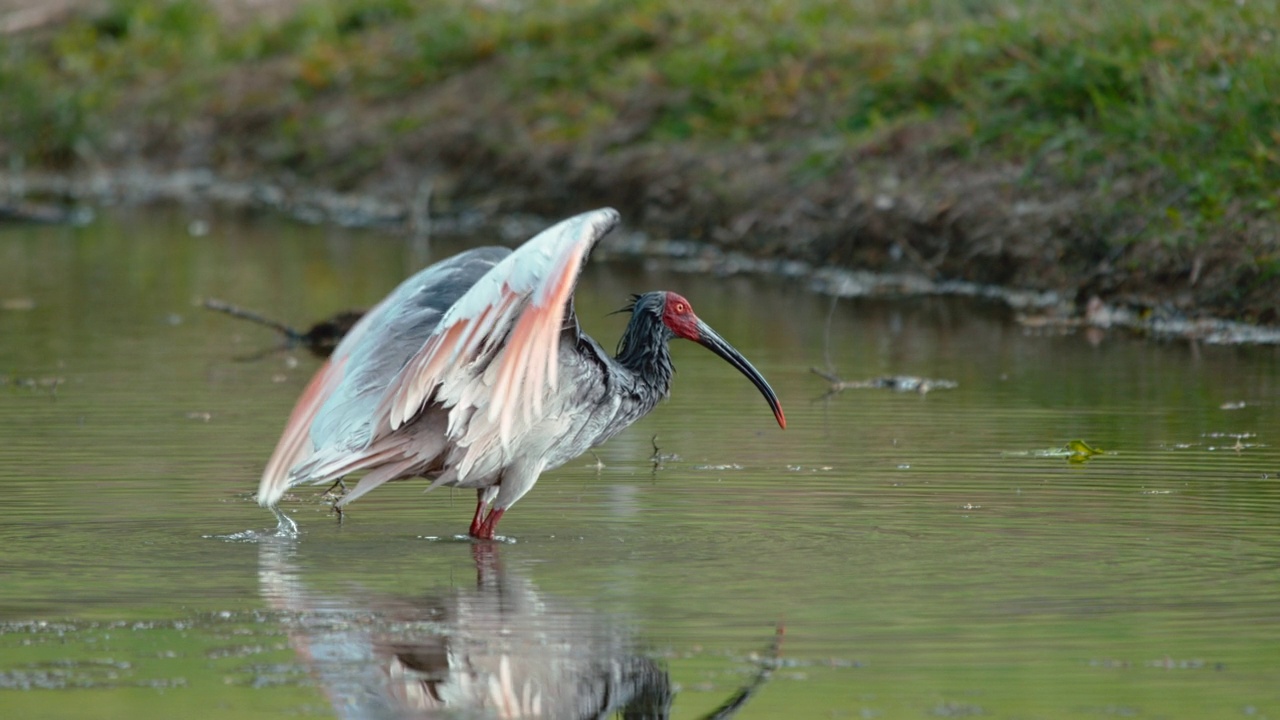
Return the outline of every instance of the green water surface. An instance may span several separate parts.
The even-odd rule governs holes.
[[[244,360],[277,342],[270,331],[200,309],[198,300],[212,295],[303,326],[343,308],[368,306],[413,270],[483,238],[423,245],[397,237],[256,218],[223,218],[200,209],[112,212],[86,227],[0,227],[0,716],[18,718],[381,716],[395,691],[396,646],[448,647],[456,660],[477,665],[502,654],[513,669],[559,667],[562,683],[582,682],[581,658],[652,663],[676,688],[672,717],[701,718],[754,676],[780,625],[783,635],[776,669],[738,718],[1116,717],[1181,718],[1280,717],[1280,488],[1278,350],[1025,332],[998,309],[957,300],[843,301],[834,307],[799,280],[700,277],[615,259],[591,264],[576,295],[583,325],[608,348],[617,341],[627,295],[661,287],[679,292],[770,379],[788,415],[782,432],[752,385],[713,355],[687,342],[672,347],[678,371],[671,400],[597,452],[550,473],[503,520],[500,531],[514,541],[481,548],[451,538],[466,529],[475,496],[408,482],[387,486],[353,504],[341,525],[309,487],[284,504],[303,531],[295,541],[264,538],[275,522],[250,497],[289,410],[318,361],[297,349]],[[911,374],[959,383],[927,394],[855,389],[824,398],[825,383],[808,370],[827,359],[845,380]],[[1107,453],[1080,464],[1044,453],[1079,438]],[[191,219],[208,221],[208,234],[188,232]]]

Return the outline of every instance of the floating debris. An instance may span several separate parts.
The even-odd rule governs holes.
[[[930,711],[930,714],[937,717],[960,717],[981,716],[986,714],[983,707],[971,704],[955,702],[945,702],[934,706]]]
[[[83,207],[67,207],[56,204],[19,200],[17,201],[0,201],[0,223],[61,224],[80,226],[86,225],[92,222],[94,215],[91,209]]]
[[[1203,437],[1213,439],[1234,439],[1235,442],[1231,445],[1208,445],[1206,449],[1209,451],[1230,450],[1238,453],[1247,449],[1252,449],[1266,447],[1264,443],[1244,442],[1247,439],[1256,437],[1256,433],[1245,432],[1241,433],[1210,432],[1203,434]]]
[[[36,306],[34,299],[27,297],[14,297],[8,298],[0,299],[0,310],[13,311],[28,311],[33,310]]]
[[[1062,458],[1072,463],[1083,463],[1095,456],[1109,454],[1105,451],[1091,446],[1083,440],[1072,440],[1063,447],[1042,450],[1024,451],[1002,451],[1002,457],[1031,457]]]
[[[834,394],[850,389],[886,389],[898,392],[912,392],[923,394],[939,389],[953,389],[959,386],[956,381],[941,379],[934,379],[908,375],[884,376],[858,381],[846,381],[831,373],[812,367],[811,372],[827,381],[830,385],[828,394]]]
[[[58,387],[66,382],[65,378],[58,376],[36,377],[16,377],[5,375],[0,375],[0,387],[10,385],[16,388],[31,390],[48,390],[51,395],[56,396]]]
[[[1171,670],[1193,670],[1210,669],[1219,671],[1227,669],[1225,663],[1219,662],[1209,662],[1199,658],[1187,659],[1177,659],[1167,656],[1146,662],[1147,667]]]

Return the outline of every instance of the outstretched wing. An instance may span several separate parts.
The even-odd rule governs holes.
[[[620,221],[616,210],[601,209],[570,218],[538,234],[475,280],[430,323],[420,313],[403,336],[393,319],[410,303],[400,296],[414,292],[403,287],[376,308],[383,320],[365,318],[352,332],[368,333],[368,338],[350,338],[339,346],[325,371],[338,377],[317,378],[300,401],[277,451],[287,447],[289,456],[267,466],[278,474],[264,477],[259,492],[259,502],[273,505],[288,487],[305,482],[325,482],[359,470],[376,468],[345,501],[391,479],[421,472],[448,440],[462,451],[452,477],[466,476],[481,459],[486,471],[509,460],[513,436],[542,415],[544,392],[557,386],[560,336],[571,313],[570,300],[583,264],[595,244]],[[431,403],[447,411],[447,416],[406,428]],[[314,451],[304,447],[308,428]]]
[[[454,304],[422,347],[391,384],[378,410],[382,432],[395,431],[417,415],[442,386],[449,385],[445,406],[462,408],[486,406],[483,425],[496,427],[502,447],[509,447],[513,426],[520,417],[526,422],[541,414],[544,390],[557,388],[559,339],[581,268],[594,245],[619,222],[617,211],[606,208],[572,217],[536,235],[491,270]],[[462,416],[457,411],[450,415],[450,432],[456,432]],[[472,437],[477,431],[475,416],[469,416]]]
[[[432,265],[407,279],[361,319],[344,338],[301,395],[259,482],[258,500],[262,505],[273,506],[290,486],[308,479],[290,476],[296,467],[319,452],[329,456],[354,453],[368,446],[372,438],[374,412],[390,382],[435,329],[448,309],[480,278],[511,252],[507,248],[490,247],[471,250]]]

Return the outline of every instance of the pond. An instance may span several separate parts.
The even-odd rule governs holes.
[[[299,325],[373,302],[413,270],[482,239],[417,243],[384,234],[188,210],[108,212],[87,227],[0,228],[0,573],[0,704],[6,718],[215,717],[393,717],[448,708],[459,717],[574,716],[669,705],[671,718],[706,718],[743,688],[754,689],[735,717],[1280,717],[1279,350],[1025,331],[998,306],[944,298],[831,301],[795,279],[674,274],[660,262],[602,258],[588,265],[576,298],[584,327],[608,348],[616,343],[628,294],[661,288],[679,292],[770,379],[788,414],[781,431],[754,386],[711,354],[687,341],[672,345],[677,371],[671,400],[605,446],[548,474],[501,522],[506,543],[459,542],[474,509],[471,491],[422,493],[425,482],[393,483],[352,504],[340,523],[316,488],[298,488],[283,506],[302,528],[296,540],[267,537],[275,522],[251,497],[290,408],[319,361],[300,350],[275,351],[273,332],[199,307],[201,298],[220,298]],[[830,395],[812,365],[851,380],[908,375],[956,382],[927,393],[858,388]],[[1060,450],[1078,439],[1104,453],[1074,463]]]

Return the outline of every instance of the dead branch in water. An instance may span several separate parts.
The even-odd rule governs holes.
[[[811,367],[809,371],[827,381],[829,385],[826,395],[834,395],[849,389],[887,389],[899,392],[914,392],[925,394],[936,389],[952,389],[959,385],[954,381],[941,379],[933,379],[914,376],[883,376],[862,380],[851,381],[842,379],[836,375]]]
[[[914,392],[925,394],[936,389],[951,389],[959,386],[954,380],[934,379],[906,375],[892,376],[883,376],[864,380],[848,381],[837,375],[830,354],[830,339],[832,322],[838,298],[833,297],[825,325],[823,354],[826,370],[811,366],[810,371],[825,380],[829,386],[821,399],[825,399],[849,389],[886,389],[902,392]]]
[[[256,312],[248,310],[214,298],[207,298],[201,303],[205,308],[271,328],[283,336],[285,342],[280,349],[286,349],[301,345],[318,357],[327,358],[354,325],[363,315],[365,311],[353,310],[343,311],[315,324],[304,332],[295,329],[283,323],[266,317]]]

